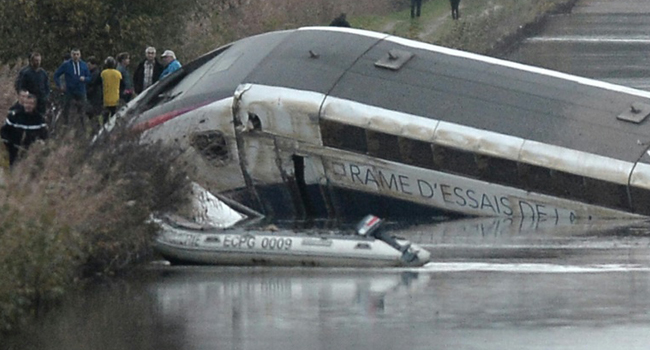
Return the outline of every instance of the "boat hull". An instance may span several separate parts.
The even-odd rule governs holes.
[[[405,259],[405,253],[378,239],[351,235],[338,235],[334,234],[318,235],[300,234],[286,231],[278,232],[231,230],[221,230],[203,231],[163,224],[162,232],[155,240],[155,250],[173,264],[209,265],[268,266],[304,266],[327,267],[389,267],[420,266],[426,264],[430,259],[430,254],[425,249],[398,239],[399,244],[409,246],[408,251],[415,255],[415,259]]]

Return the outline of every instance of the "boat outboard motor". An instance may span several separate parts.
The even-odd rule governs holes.
[[[387,234],[379,229],[383,221],[383,220],[371,214],[369,214],[361,220],[357,226],[356,231],[358,235],[373,237],[382,241],[388,244],[402,253],[401,259],[408,263],[418,259],[417,255],[410,249],[410,243],[405,245],[400,245],[394,237]]]
[[[376,231],[383,222],[383,220],[371,214],[370,214],[365,217],[357,224],[356,231],[358,235],[365,236],[374,237],[374,231]]]

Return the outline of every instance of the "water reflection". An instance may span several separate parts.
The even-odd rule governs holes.
[[[407,271],[386,273],[379,271],[305,269],[282,269],[196,268],[173,268],[165,272],[166,277],[152,289],[160,311],[167,317],[175,319],[187,312],[191,305],[201,305],[192,311],[193,317],[204,320],[209,318],[215,322],[209,327],[237,330],[249,328],[264,329],[268,328],[283,329],[296,322],[310,322],[316,319],[334,320],[340,317],[370,320],[382,317],[385,312],[385,300],[388,295],[407,295],[412,291],[426,286],[430,276]]]
[[[430,276],[408,271],[297,269],[193,267],[177,267],[159,266],[147,269],[135,279],[126,280],[121,283],[98,286],[87,292],[74,297],[27,332],[27,336],[18,337],[5,346],[11,349],[180,349],[222,348],[231,349],[266,348],[268,342],[273,342],[272,348],[283,348],[282,344],[295,346],[297,340],[325,342],[331,334],[319,341],[318,337],[322,331],[333,332],[348,324],[371,323],[385,316],[386,296],[405,298],[415,290],[426,287]]]
[[[479,243],[478,239],[501,238],[501,242],[526,237],[536,237],[538,241],[554,237],[575,237],[599,235],[607,236],[614,235],[620,235],[625,232],[634,232],[639,236],[650,236],[650,222],[646,219],[602,220],[563,220],[556,218],[549,219],[490,217],[474,218],[428,223],[413,223],[408,225],[402,222],[393,224],[393,232],[401,235],[405,235],[411,238],[419,238],[418,242],[435,241],[436,237],[440,238],[444,237],[451,240],[473,238]]]
[[[511,270],[492,271],[441,269],[434,264],[413,271],[393,270],[238,268],[152,267],[124,283],[99,286],[88,293],[73,298],[22,337],[11,342],[14,349],[188,349],[284,349],[302,347],[313,349],[394,349],[400,347],[419,349],[546,349],[550,338],[556,345],[576,349],[643,349],[633,344],[650,333],[650,272],[622,269],[615,272],[565,273],[558,271],[529,273],[521,270],[513,262]],[[619,347],[609,347],[591,342],[603,334],[617,338]]]
[[[426,349],[541,349],[556,348],[602,350],[609,349],[645,349],[650,339],[650,230],[645,222],[589,222],[568,224],[490,219],[473,219],[415,225],[393,224],[394,232],[425,246],[433,252],[434,263],[415,269],[322,269],[300,268],[177,267],[153,264],[127,279],[97,286],[68,300],[24,334],[3,343],[0,348],[21,349],[155,349],[159,350],[232,349],[368,349],[377,350],[401,348]]]

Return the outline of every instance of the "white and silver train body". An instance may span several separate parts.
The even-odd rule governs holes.
[[[554,220],[638,217],[650,215],[650,123],[645,119],[650,112],[650,93],[574,76],[367,31],[328,27],[311,27],[265,34],[247,38],[210,52],[144,92],[121,113],[150,140],[162,140],[178,147],[179,159],[190,165],[192,179],[215,193],[219,193],[263,213],[283,217],[349,217],[371,212],[386,218],[451,215],[518,217]]]

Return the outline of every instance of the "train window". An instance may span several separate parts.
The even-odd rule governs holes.
[[[375,157],[391,160],[399,161],[400,158],[398,140],[397,136],[371,130],[367,130],[366,133],[368,154]]]
[[[460,150],[444,146],[434,145],[433,147],[434,163],[435,167],[443,171],[465,175],[470,177],[479,178],[479,172],[474,153]]]
[[[208,131],[206,132],[196,133],[191,135],[190,142],[191,146],[195,148],[201,156],[207,160],[211,164],[215,166],[223,166],[228,159],[229,155],[227,146],[227,142],[222,132],[218,131]]]
[[[547,193],[548,185],[550,181],[550,170],[547,168],[532,165],[523,163],[518,163],[518,173],[521,185],[525,190],[541,193]]]
[[[630,187],[630,193],[632,200],[633,208],[635,212],[644,215],[650,215],[650,192],[649,190],[636,187]]]
[[[399,137],[398,140],[399,149],[401,157],[401,161],[406,164],[431,169],[435,169],[431,144],[426,142]]]
[[[322,119],[320,121],[321,136],[324,146],[332,147],[364,154],[366,154],[367,149],[366,140],[366,130],[362,128]]]
[[[510,160],[494,157],[476,154],[475,159],[480,179],[489,182],[518,187],[519,185],[519,179],[517,162]]]
[[[222,72],[229,69],[233,64],[235,62],[240,59],[244,52],[238,52],[234,54],[226,56],[221,60],[215,60],[215,63],[211,66],[208,74],[211,75]]]
[[[519,163],[519,173],[524,189],[567,199],[586,202],[591,204],[618,209],[625,209],[629,208],[629,202],[626,186],[618,184],[546,168]]]
[[[169,76],[159,82],[150,89],[147,90],[146,95],[142,98],[142,102],[137,109],[140,113],[150,109],[158,105],[164,104],[174,99],[194,85],[206,74],[215,63],[211,63],[212,60],[220,61],[217,57],[228,50],[232,45],[228,45],[208,53],[185,65],[180,69],[178,73]]]
[[[585,182],[584,177],[577,175],[555,170],[549,170],[550,174],[550,180],[548,184],[547,193],[560,197],[571,199],[584,201],[586,196],[585,189]]]
[[[607,207],[621,209],[629,209],[630,206],[627,186],[591,178],[585,178],[585,198],[588,203],[590,203]],[[638,191],[640,201],[647,200],[648,195]],[[635,206],[637,203],[635,200]]]

